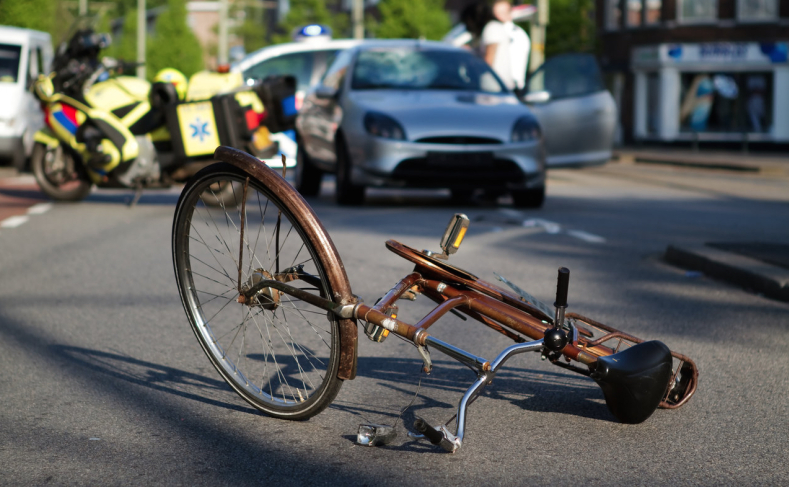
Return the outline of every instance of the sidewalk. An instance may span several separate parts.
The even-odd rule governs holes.
[[[784,302],[789,302],[789,244],[749,242],[738,243],[707,243],[702,245],[677,247],[670,244],[667,248],[664,257],[668,262],[683,268],[698,271],[709,276],[744,288]]]
[[[622,163],[632,163],[659,164],[689,167],[759,173],[766,175],[789,175],[789,153],[744,153],[740,151],[704,150],[695,151],[691,149],[683,148],[655,147],[649,148],[623,147],[614,150],[612,160]]]

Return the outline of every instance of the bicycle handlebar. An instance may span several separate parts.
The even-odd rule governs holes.
[[[443,433],[438,430],[434,428],[423,419],[421,418],[417,418],[414,423],[414,427],[417,431],[425,436],[432,444],[436,445],[440,445],[444,437]]]
[[[556,296],[556,300],[553,306],[560,307],[567,307],[567,298],[568,294],[569,282],[570,271],[565,267],[561,267],[558,271],[557,289]]]

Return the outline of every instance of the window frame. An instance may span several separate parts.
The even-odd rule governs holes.
[[[675,18],[677,23],[683,25],[695,25],[714,24],[718,23],[720,19],[719,14],[720,16],[719,0],[713,0],[715,5],[713,18],[705,18],[701,19],[697,18],[685,18],[682,14],[683,8],[683,3],[696,0],[677,0],[675,4],[676,12]]]
[[[623,0],[605,0],[605,14],[604,12],[605,30],[608,32],[620,31],[625,27],[623,24]],[[619,17],[618,22],[613,20],[613,10],[618,7],[619,11]]]
[[[736,19],[738,23],[752,24],[757,23],[777,23],[780,19],[780,2],[777,0],[770,0],[773,2],[775,13],[774,17],[769,18],[765,18],[761,17],[757,18],[749,17],[751,18],[743,18],[742,14],[743,10],[743,3],[747,0],[736,0]]]

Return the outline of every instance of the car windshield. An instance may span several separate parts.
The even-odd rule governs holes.
[[[19,70],[21,47],[17,45],[0,44],[0,82],[16,83]]]
[[[280,75],[287,74],[295,76],[297,81],[297,90],[301,91],[305,91],[309,88],[312,77],[315,53],[311,52],[298,52],[278,56],[262,62],[244,71],[245,78],[250,79],[263,79],[271,75]]]
[[[506,93],[506,89],[486,63],[469,53],[462,51],[402,48],[365,49],[360,52],[353,70],[351,87],[355,90],[388,89],[433,90],[452,90],[479,91],[489,93]]]

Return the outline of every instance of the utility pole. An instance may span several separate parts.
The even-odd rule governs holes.
[[[353,34],[354,39],[364,39],[364,0],[353,0],[352,12]]]
[[[219,19],[218,42],[217,66],[228,64],[228,0],[219,0]]]
[[[537,9],[536,18],[533,19],[530,25],[531,50],[529,64],[529,73],[533,72],[543,64],[544,60],[544,54],[546,31],[546,27],[549,22],[549,0],[536,0]]]
[[[138,78],[146,79],[146,69],[145,65],[146,59],[146,47],[147,25],[146,4],[146,0],[137,0],[137,61],[138,65],[136,69],[136,74]]]

